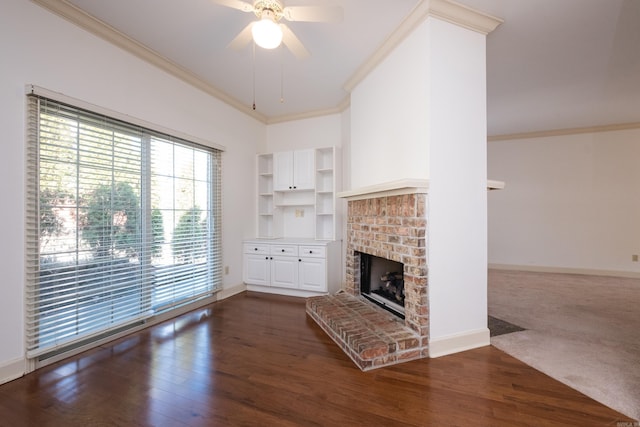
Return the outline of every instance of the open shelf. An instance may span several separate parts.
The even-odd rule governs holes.
[[[308,165],[314,182],[313,188],[307,189],[290,190],[284,189],[275,190],[279,174],[274,161],[275,157],[283,153],[275,153],[259,154],[256,161],[257,187],[257,236],[263,238],[272,238],[308,236],[321,240],[332,240],[337,237],[336,194],[336,173],[339,168],[336,155],[336,148],[332,147],[314,149],[312,162]]]
[[[262,154],[258,155],[257,162],[258,175],[273,175],[273,154]]]
[[[334,150],[333,146],[328,148],[321,148],[316,150],[316,171],[332,171],[334,167]]]
[[[334,219],[333,215],[316,215],[316,239],[325,240],[331,240],[335,239],[334,230]]]

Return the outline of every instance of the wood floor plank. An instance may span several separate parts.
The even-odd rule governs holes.
[[[388,426],[470,425],[479,426],[603,426],[631,420],[541,373],[493,347],[486,347],[440,358],[419,360],[363,373],[305,313],[304,299],[244,293],[39,370],[22,378],[0,386],[0,426],[72,426],[103,425],[130,426],[341,426],[345,425]]]

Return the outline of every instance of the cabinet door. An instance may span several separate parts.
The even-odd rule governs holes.
[[[309,190],[315,188],[315,150],[300,150],[293,152],[293,185],[295,189],[302,190]]]
[[[246,284],[260,285],[267,286],[270,284],[270,263],[269,256],[265,254],[245,254],[244,257],[243,279]]]
[[[326,261],[324,258],[299,258],[299,288],[305,290],[320,292],[327,292]]]
[[[298,257],[274,256],[273,255],[271,263],[271,285],[286,288],[298,288]]]
[[[274,191],[283,191],[293,189],[293,171],[294,167],[293,152],[290,151],[286,152],[277,152],[273,154],[273,167]]]

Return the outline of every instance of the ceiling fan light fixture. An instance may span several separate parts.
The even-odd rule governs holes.
[[[252,27],[252,35],[254,40],[257,45],[265,49],[273,49],[279,46],[282,42],[283,34],[282,30],[279,25],[275,21],[275,16],[271,10],[264,9],[260,21],[254,23]]]

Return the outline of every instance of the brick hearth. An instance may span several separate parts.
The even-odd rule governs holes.
[[[387,311],[372,304],[362,297],[358,297],[345,293],[340,294],[314,297],[307,299],[307,312],[316,322],[343,350],[355,363],[362,370],[368,370],[405,361],[417,359],[425,356],[422,352],[419,335],[405,325],[403,320]]]
[[[389,365],[428,356],[429,321],[427,283],[426,212],[427,194],[416,193],[355,200],[348,201],[346,264],[346,281],[343,294],[310,298],[307,302],[307,312],[343,349],[356,363],[363,370]],[[399,262],[404,263],[405,320],[396,317],[360,296],[360,253],[365,253]]]

